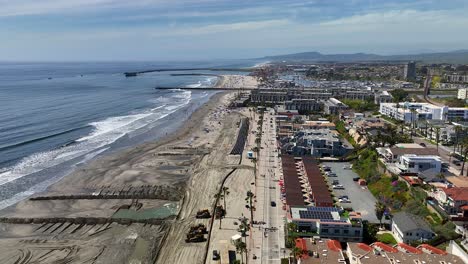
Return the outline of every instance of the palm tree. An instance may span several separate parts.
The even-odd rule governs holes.
[[[441,129],[440,127],[436,127],[436,142],[437,152],[439,149],[440,133],[440,129]]]
[[[244,242],[247,244],[246,240],[247,234],[247,233],[250,229],[250,224],[248,223],[248,219],[246,217],[242,217],[240,220],[240,224],[238,230],[244,238]]]
[[[245,243],[240,240],[237,240],[233,241],[233,243],[236,248],[236,251],[241,254],[241,262],[244,263],[244,259],[243,256],[246,251],[247,253],[247,248]]]
[[[227,213],[226,197],[229,195],[230,191],[229,193],[229,188],[224,186],[223,186],[222,190],[224,205],[224,209]]]
[[[463,153],[463,161],[461,170],[460,175],[461,176],[463,176],[465,166],[466,160],[467,162],[468,152],[468,137],[465,137],[463,141],[462,146],[461,146],[464,151],[460,151]],[[467,171],[467,177],[468,175],[468,169]]]
[[[380,226],[382,226],[382,219],[386,209],[385,205],[379,201],[375,203],[375,212],[376,216],[380,223]]]
[[[251,225],[253,222],[253,208],[252,203],[254,195],[252,191],[251,193],[250,189],[247,193],[247,197],[244,199],[249,202],[249,207],[251,218]]]
[[[411,109],[411,131],[410,136],[412,140],[415,126],[415,115],[416,111],[415,109]]]
[[[300,259],[303,254],[304,253],[303,250],[295,246],[291,251],[291,256],[293,256],[296,261],[297,264],[299,257]]]
[[[214,195],[214,196],[216,200],[216,209],[214,210],[217,210],[219,203],[220,200],[224,198],[223,194],[221,193],[223,192],[220,192]],[[222,220],[223,216],[221,213],[219,219],[220,222],[219,229],[223,228],[222,227]],[[216,212],[215,213],[216,215]]]

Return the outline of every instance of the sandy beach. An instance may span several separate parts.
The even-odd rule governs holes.
[[[221,88],[245,88],[252,89],[258,87],[258,82],[257,78],[252,76],[236,75],[220,75],[217,83],[214,87]]]
[[[16,263],[18,259],[26,263],[50,263],[57,260],[66,260],[70,263],[86,263],[92,259],[96,263],[153,263],[158,254],[157,263],[204,263],[207,243],[185,243],[185,235],[191,224],[199,223],[209,224],[209,220],[194,219],[197,210],[204,208],[212,208],[214,201],[214,197],[224,177],[234,168],[239,167],[240,155],[229,155],[236,140],[241,114],[232,111],[227,108],[234,95],[230,93],[218,93],[192,114],[179,130],[156,142],[141,145],[107,156],[102,157],[75,171],[50,187],[45,193],[34,195],[43,197],[47,200],[25,200],[0,212],[0,217],[30,219],[40,219],[47,218],[47,223],[41,222],[37,224],[0,224],[0,263]],[[114,219],[123,215],[143,221],[145,217],[170,217],[161,223],[155,224],[133,223],[129,225],[124,225],[104,219]],[[240,84],[255,85],[252,79],[238,76],[223,76],[220,86],[233,87]],[[98,195],[100,199],[79,199],[80,195]],[[56,199],[63,196],[74,197],[73,199]],[[249,167],[244,165],[242,170],[249,171]],[[95,221],[108,221],[101,224]]]

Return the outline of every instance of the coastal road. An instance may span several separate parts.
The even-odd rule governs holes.
[[[283,221],[284,213],[280,197],[280,189],[278,183],[279,171],[279,160],[276,149],[276,125],[274,121],[274,114],[269,111],[265,111],[263,126],[263,135],[262,135],[260,152],[258,160],[258,182],[256,188],[256,198],[257,200],[255,220],[266,222],[255,230],[254,239],[258,240],[261,239],[260,248],[260,254],[256,260],[252,259],[253,263],[280,263],[280,259],[283,255],[284,243],[284,225]],[[272,205],[273,201],[276,205]]]

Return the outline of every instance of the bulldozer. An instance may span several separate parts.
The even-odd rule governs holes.
[[[197,224],[199,225],[191,226],[188,233],[187,232],[186,240],[184,240],[188,243],[198,242],[202,242],[206,241],[204,234],[208,234],[206,226],[202,224]]]
[[[211,215],[208,209],[201,209],[203,210],[199,210],[196,214],[196,218],[199,219],[210,218],[211,216]]]
[[[206,241],[206,240],[203,234],[187,234],[187,239],[186,237],[185,242],[190,243],[202,242]]]

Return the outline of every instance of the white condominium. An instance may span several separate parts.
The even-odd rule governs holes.
[[[468,99],[468,88],[463,88],[458,90],[458,94],[457,98],[460,99],[464,100]]]
[[[380,113],[382,114],[407,123],[411,123],[412,121],[423,120],[442,120],[459,121],[468,120],[468,108],[450,108],[446,106],[438,106],[427,103],[421,103],[406,102],[397,104],[393,103],[382,103],[380,106]]]

